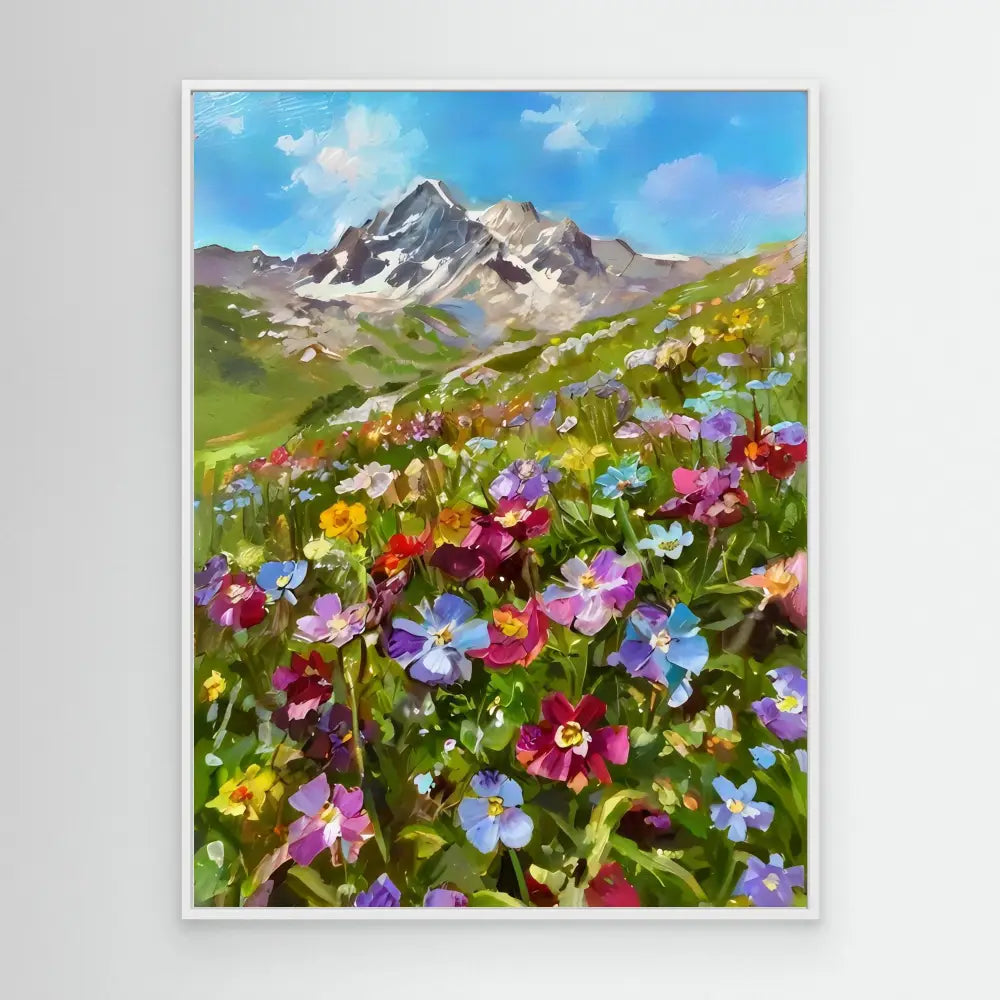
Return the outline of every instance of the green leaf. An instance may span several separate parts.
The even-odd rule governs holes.
[[[610,838],[611,846],[616,853],[651,871],[662,871],[680,879],[696,899],[702,902],[708,902],[706,894],[692,874],[675,861],[660,855],[642,851],[635,843],[614,833]]]
[[[470,898],[470,903],[473,906],[490,907],[520,907],[524,905],[522,902],[504,892],[483,889],[473,893]]]
[[[313,905],[340,906],[340,901],[335,888],[326,884],[314,869],[295,865],[288,870],[287,878],[294,883],[293,887]]]
[[[444,847],[448,842],[431,824],[409,824],[397,836],[397,840],[414,841],[417,858],[423,860],[431,857]]]

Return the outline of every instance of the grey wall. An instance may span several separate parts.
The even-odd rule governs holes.
[[[3,589],[5,698],[0,725],[4,983],[12,998],[238,998],[347,995],[475,998],[523,994],[598,997],[624,990],[683,998],[965,995],[995,964],[985,937],[997,890],[992,844],[997,802],[995,643],[984,636],[996,610],[995,268],[996,264],[994,16],[987,2],[912,0],[658,0],[475,3],[399,0],[215,0],[34,2],[5,8],[2,183],[3,377]],[[823,84],[824,680],[824,919],[817,925],[642,924],[495,925],[182,924],[178,918],[178,696],[179,90],[182,77],[582,77],[811,76]]]

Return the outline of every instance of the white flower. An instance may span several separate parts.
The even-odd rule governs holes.
[[[356,475],[344,480],[335,487],[336,494],[343,494],[364,491],[373,499],[381,496],[388,490],[393,480],[393,473],[390,466],[372,462],[362,467],[357,467]]]
[[[568,416],[559,426],[557,429],[558,433],[563,434],[567,433],[577,425],[578,419],[574,416]]]
[[[697,326],[691,326],[688,331],[688,336],[692,343],[697,346],[702,344],[704,342],[706,334],[704,328]]]

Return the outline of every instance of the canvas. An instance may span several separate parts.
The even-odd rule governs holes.
[[[185,530],[185,578],[184,751],[185,912],[190,915],[524,914],[815,915],[815,872],[815,620],[807,626],[815,457],[808,347],[815,319],[815,195],[809,88],[781,86],[538,87],[203,84],[185,90]]]

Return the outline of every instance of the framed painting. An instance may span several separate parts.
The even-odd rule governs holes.
[[[183,421],[182,906],[185,917],[815,917],[818,911],[817,663],[817,151],[815,87],[785,82],[204,82],[183,86]]]

